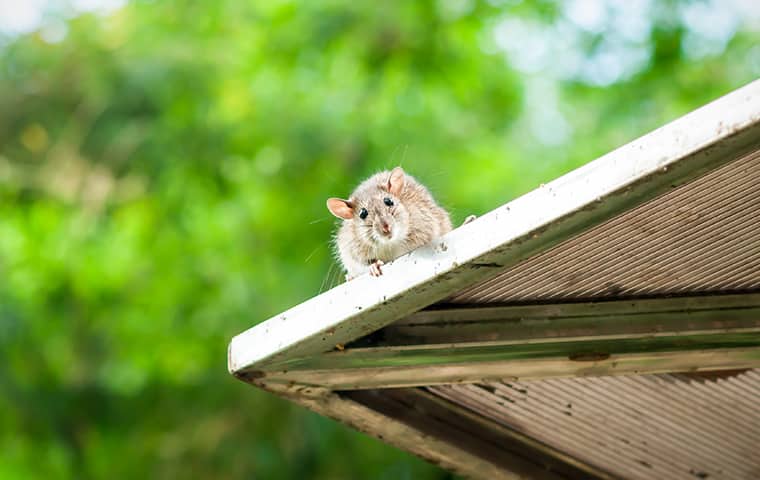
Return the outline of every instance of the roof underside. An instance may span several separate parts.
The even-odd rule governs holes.
[[[389,265],[381,279],[361,278],[340,286],[238,336],[230,345],[230,370],[239,377],[468,476],[484,478],[755,478],[760,473],[760,348],[760,80],[480,218],[446,236],[434,249],[415,252]]]
[[[507,428],[513,429],[616,476],[635,479],[668,478],[726,478],[741,479],[758,478],[760,463],[757,458],[760,438],[760,370],[750,370],[742,373],[730,372],[714,376],[674,374],[617,376],[552,379],[528,382],[498,382],[430,387],[432,393]]]
[[[458,384],[404,389],[345,392],[347,397],[364,404],[392,418],[408,422],[425,432],[455,442],[498,465],[505,458],[509,459],[504,469],[532,478],[712,479],[757,479],[760,469],[757,451],[760,440],[760,369],[710,373],[613,376]],[[419,416],[426,416],[426,422],[419,422]]]

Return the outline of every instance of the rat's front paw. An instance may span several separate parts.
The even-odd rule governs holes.
[[[371,275],[377,277],[382,275],[382,271],[381,268],[384,264],[384,262],[380,260],[375,260],[374,262],[370,264],[369,269],[370,276]]]

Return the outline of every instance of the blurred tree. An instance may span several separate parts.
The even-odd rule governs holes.
[[[312,478],[443,479],[450,475],[404,453],[237,382],[225,373],[225,345],[234,334],[339,282],[329,247],[333,220],[323,205],[326,196],[347,194],[358,181],[375,170],[400,164],[425,182],[459,222],[468,213],[486,211],[757,77],[760,72],[760,16],[751,2],[482,1],[452,0],[405,2],[176,2],[135,1],[115,8],[82,13],[81,8],[98,2],[51,2],[30,33],[0,36],[0,473],[0,478]]]

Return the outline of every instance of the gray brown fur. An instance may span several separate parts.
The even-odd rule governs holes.
[[[436,203],[429,191],[412,177],[398,167],[392,171],[383,171],[372,176],[358,186],[347,201],[336,199],[328,199],[328,208],[337,216],[344,219],[335,237],[336,253],[347,273],[347,278],[351,279],[368,271],[376,275],[380,274],[379,266],[430,242],[452,230],[452,225],[448,213]],[[336,213],[333,202],[345,202],[349,209]],[[369,213],[364,220],[359,217],[362,207]],[[392,233],[383,233],[383,221]],[[385,198],[391,199],[393,206],[385,205]]]

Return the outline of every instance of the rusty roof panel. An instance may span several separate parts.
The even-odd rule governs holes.
[[[531,437],[591,465],[605,469],[615,475],[633,479],[731,479],[760,478],[760,369],[711,376],[675,374],[552,379],[528,382],[504,382],[428,387],[429,391],[497,423]]]
[[[760,203],[760,151],[755,151],[689,183],[685,184],[587,231],[539,255],[529,258],[491,279],[474,285],[443,302],[468,304],[595,299],[679,294],[701,292],[732,292],[760,289]]]

